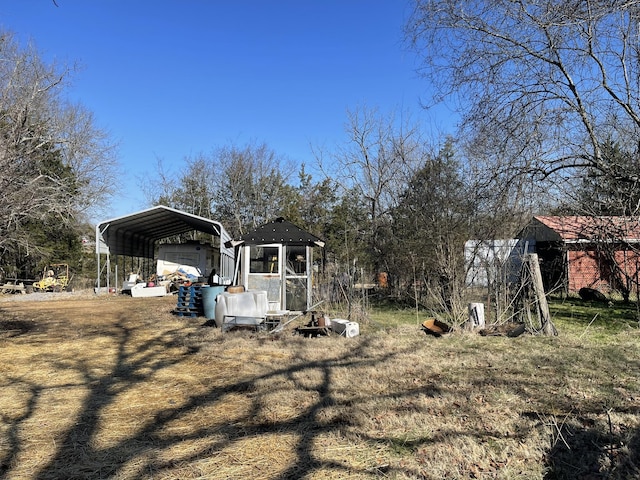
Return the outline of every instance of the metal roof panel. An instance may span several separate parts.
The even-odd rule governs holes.
[[[153,247],[155,242],[161,239],[189,232],[194,230],[220,237],[221,246],[231,238],[219,222],[164,206],[160,205],[151,208],[100,222],[96,227],[96,249],[100,248],[100,239],[111,254],[153,258]]]

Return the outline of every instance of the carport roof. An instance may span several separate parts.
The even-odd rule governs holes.
[[[224,228],[219,222],[160,205],[142,211],[100,222],[96,227],[96,252],[138,257],[154,258],[154,243],[158,240],[189,232],[194,230],[220,237],[220,244],[224,245],[230,238]]]

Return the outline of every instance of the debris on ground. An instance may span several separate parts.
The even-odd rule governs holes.
[[[443,335],[452,331],[451,327],[445,323],[440,321],[435,318],[430,318],[423,322],[421,327],[425,334],[434,336],[439,337]]]
[[[486,328],[479,331],[478,333],[483,336],[498,336],[517,337],[521,335],[526,332],[526,327],[524,323],[517,323],[509,322],[504,324],[496,325],[491,325]]]

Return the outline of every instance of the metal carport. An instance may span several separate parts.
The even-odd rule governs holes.
[[[100,290],[100,277],[101,269],[100,254],[107,254],[107,287],[109,287],[110,254],[151,259],[154,259],[155,245],[158,240],[194,231],[206,233],[218,238],[220,256],[219,275],[224,276],[229,276],[233,274],[234,262],[234,250],[224,245],[232,239],[219,222],[164,206],[161,205],[127,215],[103,221],[96,225],[97,286]]]

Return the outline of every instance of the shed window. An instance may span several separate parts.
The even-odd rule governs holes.
[[[307,272],[307,257],[307,251],[305,246],[292,247],[287,247],[287,273],[291,275],[292,274],[300,274],[305,275]]]
[[[258,273],[279,274],[279,247],[259,247],[251,247],[250,252],[250,273]]]

